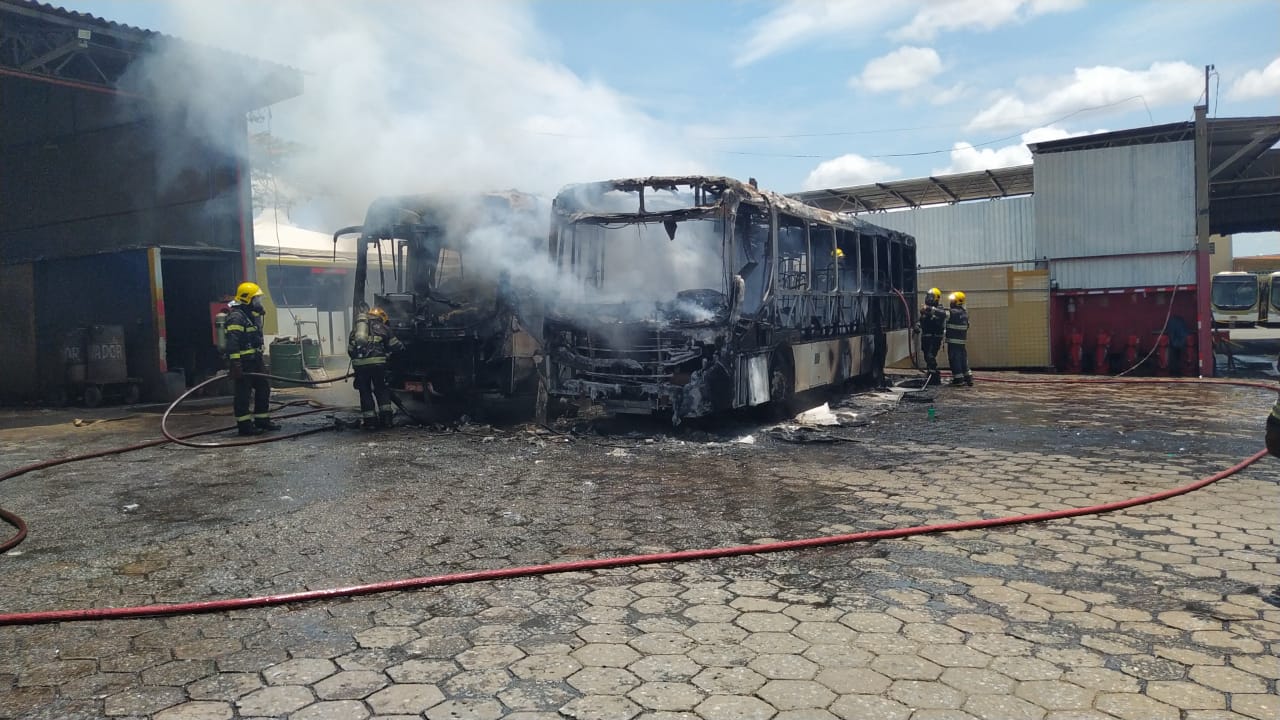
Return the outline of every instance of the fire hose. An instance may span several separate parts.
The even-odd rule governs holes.
[[[919,535],[991,528],[1105,513],[1156,502],[1193,492],[1237,473],[1268,455],[1263,449],[1221,471],[1182,486],[1121,501],[1021,515],[877,530],[766,543],[603,558],[427,576],[273,595],[181,603],[111,608],[88,608],[0,614],[0,625],[28,625],[56,622],[142,618],[219,612],[444,586],[466,583],[633,566],[733,557],[908,537]],[[1048,379],[980,378],[986,382],[1013,384],[1201,384],[1258,388],[1274,392],[1275,386],[1255,381],[1221,381],[1197,379],[1094,378]],[[129,447],[39,464],[5,474],[1,480],[52,465],[137,449]],[[167,441],[153,441],[136,447],[146,447]]]

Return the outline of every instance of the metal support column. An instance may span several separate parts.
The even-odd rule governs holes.
[[[1202,377],[1214,377],[1214,354],[1212,340],[1212,320],[1210,300],[1211,285],[1209,243],[1210,231],[1209,196],[1209,142],[1207,122],[1207,97],[1206,104],[1195,107],[1195,198],[1197,253],[1196,274],[1197,338],[1199,354],[1199,372]]]

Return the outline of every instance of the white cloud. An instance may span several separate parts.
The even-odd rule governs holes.
[[[933,175],[960,173],[1028,164],[1032,162],[1032,155],[1026,145],[1105,132],[1105,130],[1099,130],[1080,132],[1071,132],[1052,126],[1033,129],[1022,135],[1019,143],[1000,147],[986,147],[978,148],[967,142],[956,142],[950,154],[950,165],[932,170]]]
[[[806,178],[802,184],[804,190],[824,189],[853,186],[895,178],[901,175],[900,169],[886,163],[854,154],[848,154],[820,163]]]
[[[1184,62],[1156,62],[1147,70],[1133,71],[1118,67],[1102,66],[1076,69],[1071,79],[1059,81],[1058,86],[1036,99],[1025,100],[1011,94],[1001,95],[987,108],[977,114],[969,124],[970,129],[1007,129],[1020,127],[1035,122],[1043,122],[1085,108],[1116,103],[1139,95],[1149,107],[1184,102],[1194,102],[1202,93],[1203,79],[1201,71]]]
[[[1270,96],[1280,98],[1280,58],[1276,58],[1262,70],[1250,70],[1234,81],[1228,93],[1228,97],[1233,100],[1248,100],[1266,97]]]
[[[213,3],[192,0],[172,4],[177,34],[191,40],[291,65],[304,70],[305,93],[273,107],[273,132],[310,149],[295,159],[295,175],[315,179],[316,189],[330,195],[331,225],[359,222],[369,201],[377,195],[510,188],[551,194],[564,184],[638,174],[680,173],[701,170],[678,130],[648,116],[632,99],[605,84],[584,79],[546,55],[546,39],[527,6],[507,3],[419,4],[375,4],[312,0]],[[214,114],[229,88],[205,85],[182,77],[161,86],[187,89],[169,100],[195,110],[191,115]],[[147,68],[159,81],[182,71],[160,61]]]
[[[848,38],[860,33],[870,37],[910,8],[915,3],[867,2],[851,2],[847,0],[788,0],[753,24],[753,29],[733,63],[738,67],[747,66],[766,57],[789,50],[806,42],[835,37]]]
[[[1006,24],[1023,21],[1039,15],[1073,10],[1083,5],[1083,0],[934,0],[925,3],[908,24],[895,31],[892,36],[897,40],[932,41],[939,33],[964,29],[991,30]]]
[[[873,59],[866,64],[860,76],[850,80],[851,85],[862,86],[873,92],[896,91],[917,87],[929,81],[942,71],[942,60],[933,48],[924,47],[904,46],[885,55]]]
[[[962,82],[949,88],[943,89],[933,89],[933,95],[930,99],[931,104],[940,106],[950,104],[961,98],[968,90],[968,86]]]

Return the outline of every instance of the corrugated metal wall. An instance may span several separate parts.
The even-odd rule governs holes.
[[[1194,182],[1194,150],[1192,142],[1168,143],[1042,154],[1035,157],[1035,219],[1037,244],[1040,254],[1052,259],[1189,250],[1195,245]],[[1114,265],[1104,286],[1101,280],[1073,280],[1071,286],[1058,277],[1059,287],[1123,287],[1149,284],[1156,268],[1172,269],[1168,261],[1152,267],[1149,260],[1122,261],[1108,260],[1105,265]],[[1155,283],[1172,283],[1174,276],[1160,276]]]
[[[911,210],[861,215],[861,219],[880,226],[908,233],[917,239],[917,262],[924,268],[981,264],[1014,264],[1017,270],[1029,269],[1037,256],[1036,243],[1035,205],[1033,196],[1027,196]]]
[[[1060,290],[1165,286],[1177,284],[1194,284],[1196,261],[1193,253],[1189,256],[1185,253],[1180,255],[1168,255],[1117,257],[1089,259],[1058,260],[1049,262],[1051,278]]]

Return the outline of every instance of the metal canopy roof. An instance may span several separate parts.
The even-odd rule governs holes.
[[[870,184],[861,186],[800,192],[788,196],[802,202],[836,212],[862,213],[960,202],[1031,194],[1033,190],[1033,165],[1021,166]]]
[[[17,78],[86,90],[125,95],[146,94],[120,86],[131,63],[147,53],[159,50],[180,50],[173,57],[192,67],[214,66],[237,85],[237,98],[226,98],[227,104],[241,111],[256,109],[300,94],[302,90],[301,74],[297,70],[273,63],[184,41],[158,32],[113,22],[96,16],[30,0],[0,0],[0,79]],[[176,76],[183,68],[174,68]]]
[[[1280,116],[1208,119],[1209,139],[1210,231],[1216,235],[1280,230],[1280,149],[1273,148],[1280,140]],[[1191,141],[1195,139],[1195,123],[1190,121],[1039,143],[1029,145],[1033,155],[1164,142]]]

